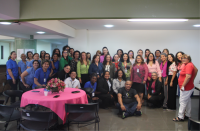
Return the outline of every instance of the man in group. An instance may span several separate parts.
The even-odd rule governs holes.
[[[68,88],[81,88],[80,83],[78,79],[76,79],[77,73],[76,75],[76,71],[70,71],[69,75],[71,76],[64,80],[64,81],[66,85],[65,87]]]
[[[125,87],[119,89],[118,92],[118,101],[117,105],[119,109],[119,112],[122,113],[122,117],[123,119],[127,117],[135,115],[136,116],[141,116],[142,112],[140,111],[141,109],[141,102],[139,97],[136,91],[136,90],[131,88],[132,84],[132,81],[128,80],[127,82],[126,80]]]

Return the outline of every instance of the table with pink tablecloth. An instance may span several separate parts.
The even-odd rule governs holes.
[[[21,105],[19,106],[23,107],[27,106],[29,104],[36,104],[41,105],[45,107],[49,108],[54,112],[65,122],[66,120],[65,104],[87,104],[88,102],[86,93],[83,90],[74,88],[65,88],[63,93],[61,90],[59,93],[48,93],[48,96],[44,96],[44,90],[43,88],[41,89],[37,89],[28,91],[23,94],[21,100]],[[70,93],[73,91],[80,91],[80,93]],[[60,95],[60,96],[56,98],[52,98],[56,95]],[[31,92],[33,91],[41,91],[39,92]]]

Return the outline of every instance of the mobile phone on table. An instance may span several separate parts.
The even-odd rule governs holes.
[[[61,95],[56,95],[52,98],[57,98]]]
[[[41,92],[39,91],[31,91],[34,92]]]
[[[70,93],[80,93],[80,91],[73,91]]]

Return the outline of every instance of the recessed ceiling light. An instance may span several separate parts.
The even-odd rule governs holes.
[[[195,24],[197,25],[193,25],[193,27],[200,27],[200,24]]]
[[[10,22],[0,22],[0,24],[6,25],[10,25],[12,23]]]
[[[46,32],[38,31],[40,32],[35,32],[39,34],[44,34]]]
[[[114,25],[103,25],[108,28],[114,27]]]
[[[128,19],[129,22],[183,22],[188,21],[188,19]]]

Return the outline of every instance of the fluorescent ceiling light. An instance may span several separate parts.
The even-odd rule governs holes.
[[[197,25],[193,25],[193,27],[200,27],[200,24],[195,24]]]
[[[40,32],[35,32],[39,34],[44,34],[46,32],[38,31]]]
[[[0,22],[0,24],[6,25],[10,25],[12,23],[10,22]]]
[[[188,21],[188,19],[128,19],[129,22],[183,22]]]
[[[103,25],[108,28],[114,27],[114,25]]]

